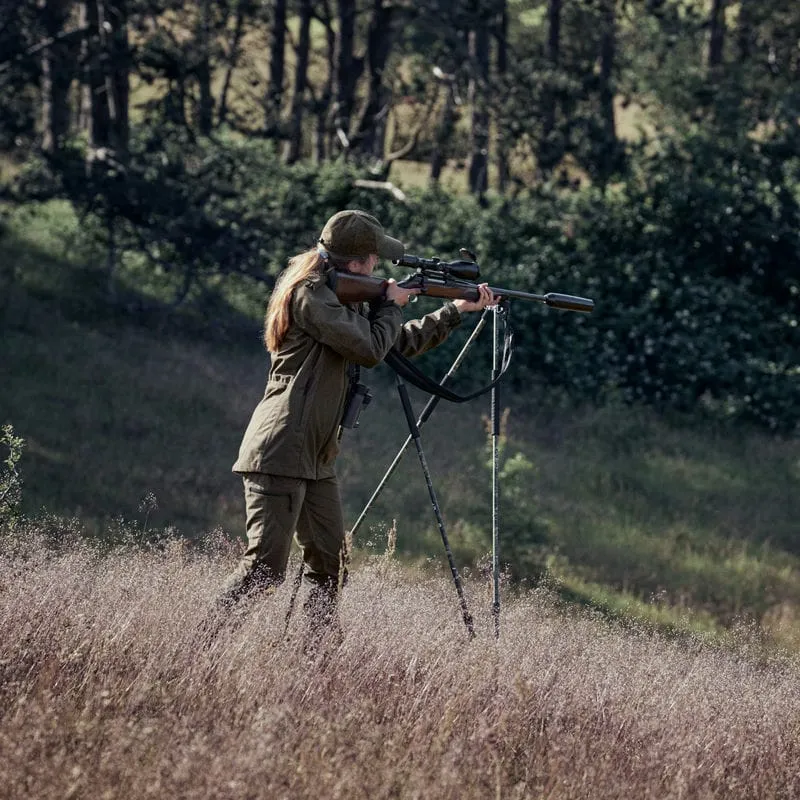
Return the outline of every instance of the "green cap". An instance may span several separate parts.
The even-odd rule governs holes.
[[[395,260],[403,256],[405,248],[401,242],[385,234],[383,227],[376,218],[365,212],[357,210],[345,210],[334,214],[327,222],[318,241],[331,256],[343,260],[364,258],[371,254],[376,253],[383,258]]]

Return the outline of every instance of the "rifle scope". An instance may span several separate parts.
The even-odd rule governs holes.
[[[447,262],[443,262],[438,258],[427,259],[411,255],[405,255],[399,259],[394,259],[392,263],[398,266],[418,269],[423,273],[433,277],[443,277],[450,276],[459,279],[473,281],[480,277],[480,269],[477,263],[470,261],[462,260]]]

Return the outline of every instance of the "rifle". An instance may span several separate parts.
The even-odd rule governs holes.
[[[409,255],[392,261],[395,265],[413,268],[418,270],[397,283],[403,289],[419,289],[422,295],[451,299],[462,298],[472,302],[478,299],[479,293],[475,280],[481,275],[479,265],[473,260],[460,260],[444,262],[437,258],[427,259]],[[333,269],[329,274],[329,285],[343,304],[378,301],[384,297],[388,281],[378,277],[362,275]],[[494,296],[540,302],[548,306],[559,309],[589,313],[594,309],[594,301],[587,298],[558,293],[538,294],[496,287],[489,287]]]

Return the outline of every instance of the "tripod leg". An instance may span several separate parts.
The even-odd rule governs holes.
[[[397,386],[410,431],[422,467],[439,530],[443,542],[458,596],[464,622],[471,640],[475,636],[473,620],[467,606],[460,577],[450,547],[443,519],[421,443],[419,429],[414,416],[413,410],[405,383],[400,375],[396,375]]]
[[[495,639],[499,638],[500,626],[499,558],[500,554],[499,529],[499,449],[500,434],[499,387],[496,383],[491,390],[492,457],[492,560],[493,594],[492,611]],[[493,353],[492,382],[496,380],[499,374],[498,351],[498,318],[507,311],[506,305],[508,301],[503,301],[495,307],[493,325]]]
[[[349,531],[352,536],[362,523],[367,514],[375,502],[398,465],[402,457],[412,440],[410,435],[403,444],[361,513]],[[479,321],[450,368],[439,384],[444,385],[455,373],[463,361],[469,349],[485,325],[487,316],[491,309],[485,309]],[[421,427],[429,418],[441,398],[435,396],[431,396],[416,423],[417,427]]]

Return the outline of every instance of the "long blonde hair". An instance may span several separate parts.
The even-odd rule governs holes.
[[[342,258],[327,254],[323,257],[318,249],[311,249],[295,256],[289,260],[287,267],[278,278],[267,307],[264,325],[264,342],[269,353],[276,353],[282,344],[291,323],[290,307],[294,291],[298,285],[316,273],[322,273],[327,267],[346,271],[352,263],[364,264],[370,256],[359,258]]]
[[[322,270],[323,260],[318,250],[315,248],[294,256],[290,259],[286,268],[281,274],[278,279],[269,301],[265,317],[264,328],[264,340],[267,350],[272,353],[277,352],[283,342],[290,324],[290,306],[295,288],[305,280]]]

